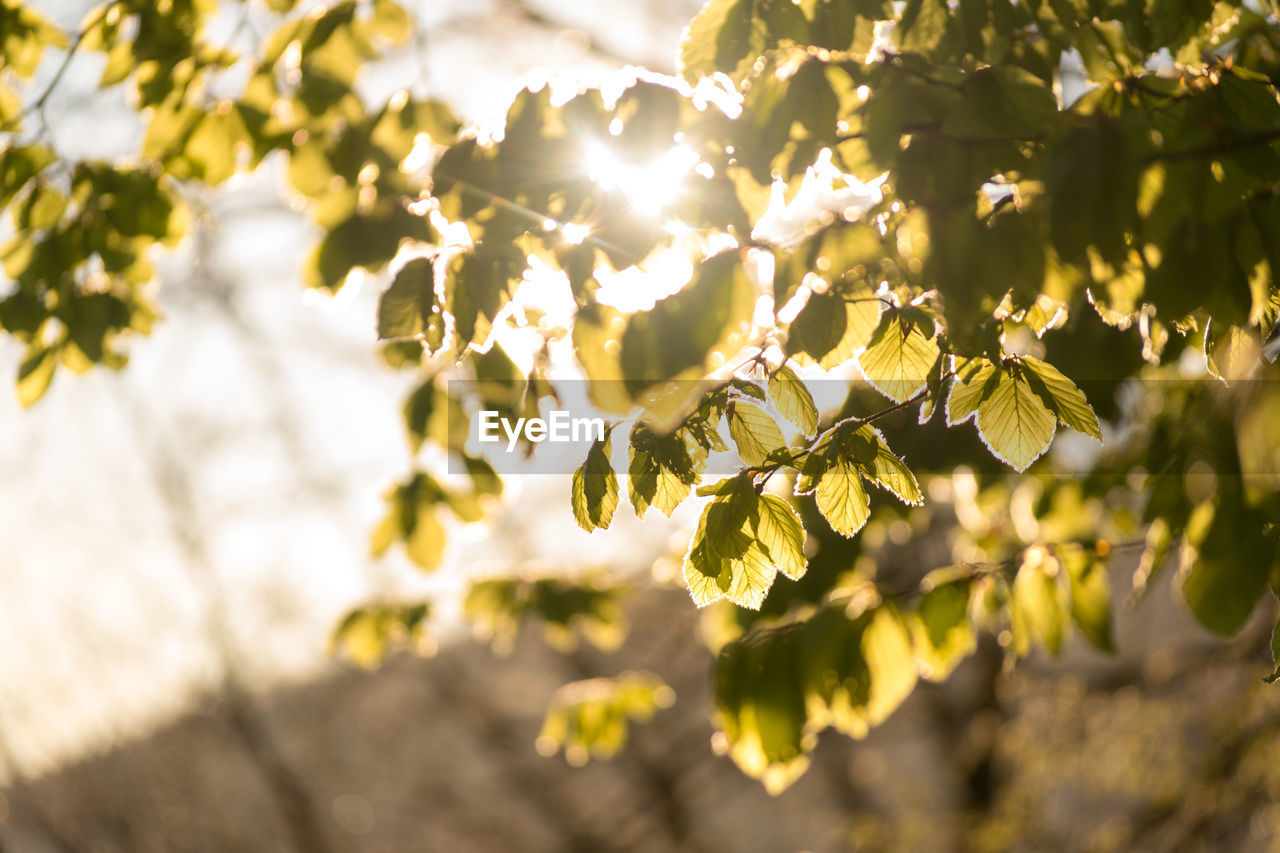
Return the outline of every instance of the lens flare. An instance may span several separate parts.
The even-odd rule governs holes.
[[[679,196],[689,175],[698,163],[698,155],[686,146],[675,146],[649,163],[631,163],[617,157],[604,142],[594,142],[586,151],[586,168],[589,177],[605,190],[617,190],[625,197],[636,211],[648,217],[658,217],[671,202]]]

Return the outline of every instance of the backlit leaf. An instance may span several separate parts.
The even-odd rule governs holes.
[[[1081,549],[1062,555],[1062,562],[1067,572],[1070,587],[1071,605],[1070,610],[1073,622],[1090,644],[1102,651],[1115,651],[1111,622],[1111,589],[1105,564],[1090,553]]]
[[[863,424],[847,441],[851,445],[854,458],[863,476],[879,485],[908,505],[920,505],[923,501],[923,494],[914,474],[902,459],[891,451],[881,431],[869,424]]]
[[[977,638],[969,614],[971,586],[966,579],[952,580],[934,585],[927,576],[923,585],[927,588],[914,612],[914,618],[911,622],[921,674],[926,678],[935,681],[945,680],[959,662],[977,649]]]
[[[394,0],[373,0],[373,25],[379,34],[394,44],[401,44],[409,38],[413,30],[413,23],[404,7]]]
[[[749,476],[741,474],[701,491],[716,496],[704,509],[684,560],[684,575],[694,601],[700,608],[722,597],[744,608],[759,610],[779,571],[795,580],[804,574],[807,563],[803,553],[804,531],[798,515],[786,501],[776,496],[757,494]]]
[[[869,501],[857,470],[849,460],[837,456],[819,479],[814,493],[818,508],[833,530],[846,537],[851,537],[864,526],[869,516]]]
[[[867,349],[858,356],[859,366],[870,384],[895,402],[905,401],[926,388],[930,371],[939,356],[939,347],[932,327],[918,321],[905,321],[902,314],[895,312],[884,319]]]
[[[709,0],[684,31],[680,46],[678,66],[680,76],[692,85],[700,79],[721,70],[739,83],[758,56],[781,43],[788,41],[802,42],[808,36],[808,24],[798,6],[790,0]]]
[[[1187,539],[1195,548],[1195,558],[1183,580],[1181,592],[1192,612],[1204,626],[1222,635],[1232,635],[1241,628],[1266,592],[1268,576],[1276,553],[1275,545],[1264,535],[1262,519],[1244,505],[1239,492],[1223,489],[1212,503],[1198,507],[1208,521],[1200,525],[1188,524]]]
[[[763,410],[752,404],[737,400],[731,403],[727,411],[727,417],[730,435],[737,447],[741,457],[749,466],[758,466],[763,464],[771,452],[786,446],[786,441],[775,421]]]
[[[978,403],[976,423],[984,442],[994,455],[1018,471],[1024,471],[1031,463],[1048,449],[1056,430],[1057,418],[1046,406],[1022,372],[1007,366],[998,369],[991,393]]]
[[[620,362],[624,381],[631,394],[637,397],[648,389],[677,378],[701,378],[714,352],[726,357],[740,348],[754,302],[753,288],[747,279],[737,252],[724,252],[703,262],[696,268],[694,279],[680,291],[657,302],[652,310],[639,312],[631,317],[621,338]]]
[[[668,516],[689,494],[698,477],[693,458],[680,432],[658,437],[639,424],[632,432],[628,476],[629,497],[638,517],[643,517],[649,506],[654,506]]]
[[[878,298],[860,297],[847,300],[835,293],[813,293],[789,327],[787,352],[802,364],[815,363],[824,369],[830,369],[848,361],[870,342],[879,323],[882,304]]]
[[[574,473],[572,481],[572,504],[573,512],[579,526],[588,531],[607,528],[610,524],[619,499],[619,487],[617,478],[610,461],[611,449],[611,429],[606,432],[603,439],[593,442],[585,461]]]
[[[771,374],[768,383],[769,396],[778,412],[802,430],[807,437],[816,434],[819,414],[811,394],[806,386],[789,367],[783,365]]]
[[[1063,588],[1056,577],[1060,565],[1053,557],[1046,557],[1041,563],[1024,562],[1018,571],[1013,584],[1013,599],[1015,644],[1021,653],[1025,653],[1026,644],[1031,638],[1040,641],[1050,653],[1056,655],[1061,651],[1069,625],[1066,614],[1068,606]]]
[[[559,750],[563,751],[566,761],[573,766],[583,766],[590,758],[608,759],[620,752],[627,742],[630,722],[646,722],[659,709],[668,707],[674,702],[675,694],[658,676],[645,672],[626,672],[616,678],[596,678],[568,683],[557,690],[546,713],[536,744],[540,754],[550,755]]]
[[[1272,684],[1280,679],[1280,620],[1273,629],[1271,639],[1271,649],[1274,667],[1274,671],[1263,679],[1267,684]]]
[[[798,580],[805,572],[808,563],[803,553],[805,534],[800,518],[788,502],[774,495],[765,494],[760,497],[758,521],[756,527],[756,536],[768,553],[777,570],[793,580]]]
[[[18,401],[25,407],[31,406],[44,396],[52,382],[57,364],[57,349],[36,346],[29,350],[26,356],[19,366],[17,384]]]
[[[948,425],[955,426],[967,421],[977,413],[979,404],[993,391],[998,380],[996,366],[984,359],[973,359],[957,365],[955,378],[948,396],[946,409]]]
[[[438,315],[433,313],[435,304],[434,266],[428,258],[417,258],[404,265],[397,274],[391,285],[380,297],[378,308],[378,336],[380,340],[411,337],[422,334],[433,321],[437,321]]]
[[[1079,432],[1101,441],[1102,437],[1097,417],[1082,391],[1069,379],[1050,364],[1029,356],[1022,356],[1019,362],[1034,390],[1040,392],[1042,400],[1063,424]]]
[[[408,648],[428,655],[435,649],[426,632],[426,625],[430,612],[429,604],[421,603],[409,605],[378,605],[355,608],[346,614],[335,629],[330,640],[330,647],[333,653],[343,655],[362,668],[368,670],[375,669],[391,651]]]

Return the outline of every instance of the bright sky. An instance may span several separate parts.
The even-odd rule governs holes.
[[[166,260],[160,301],[167,319],[132,347],[132,363],[123,373],[60,374],[45,400],[23,412],[12,392],[0,393],[0,585],[0,621],[11,641],[0,648],[0,743],[23,773],[36,773],[172,718],[215,680],[220,669],[209,626],[226,625],[235,656],[259,687],[309,677],[330,664],[325,651],[329,631],[347,608],[377,595],[406,596],[456,590],[467,573],[570,554],[582,565],[634,565],[638,536],[588,537],[571,523],[566,482],[512,478],[513,501],[499,522],[502,537],[480,527],[453,535],[446,567],[426,578],[397,555],[375,564],[366,556],[369,532],[381,514],[380,490],[411,467],[398,410],[411,378],[381,367],[374,348],[375,289],[351,289],[335,300],[304,299],[296,265],[315,234],[284,202],[279,169],[268,169],[213,198],[216,227],[203,236],[205,265],[195,266],[190,250]],[[500,115],[523,76],[536,67],[595,75],[612,65],[586,47],[593,38],[628,58],[659,64],[668,58],[696,1],[658,2],[662,15],[635,3],[532,2],[539,13],[583,28],[559,33],[523,22],[502,3],[421,3],[433,27],[424,64],[410,56],[365,82],[372,98],[410,84],[447,97],[468,118]],[[121,99],[93,91],[96,57],[85,56],[67,77],[49,112],[59,145],[68,156],[127,153],[136,133]],[[17,344],[0,340],[0,371],[12,377],[21,354]],[[650,523],[643,539],[653,556],[664,549],[666,525]],[[72,25],[80,13],[68,3],[57,19]],[[620,512],[621,532],[639,528]],[[542,506],[563,520],[545,525]]]

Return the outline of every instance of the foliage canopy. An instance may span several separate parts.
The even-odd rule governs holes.
[[[293,0],[264,0],[278,27],[247,52],[208,37],[211,19],[260,2],[111,0],[65,34],[29,3],[0,0],[0,202],[8,212],[0,327],[25,346],[16,388],[24,405],[39,400],[60,368],[122,367],[126,340],[153,327],[151,252],[184,241],[204,192],[277,159],[323,235],[302,266],[306,285],[336,292],[356,268],[388,280],[375,325],[390,364],[422,375],[403,408],[411,449],[434,443],[465,467],[465,483],[422,467],[390,490],[374,553],[398,546],[428,571],[441,563],[449,524],[481,522],[502,492],[502,477],[465,447],[467,415],[478,406],[527,414],[558,393],[549,368],[567,343],[600,408],[617,420],[566,485],[567,509],[585,530],[608,529],[626,494],[637,515],[704,499],[680,572],[696,604],[733,603],[713,641],[716,743],[773,791],[797,778],[824,727],[858,737],[891,714],[921,679],[942,680],[989,634],[1013,657],[1061,649],[1072,631],[1100,650],[1113,649],[1110,557],[1138,551],[1137,595],[1172,562],[1187,606],[1212,631],[1236,633],[1270,590],[1280,595],[1280,391],[1272,358],[1280,295],[1280,6],[1198,0],[1033,0],[710,0],[685,30],[675,79],[632,69],[604,89],[533,86],[517,94],[500,132],[467,131],[443,102],[404,91],[371,106],[355,90],[363,67],[412,38],[414,18],[394,0],[353,0],[295,10]],[[511,638],[527,615],[541,618],[561,641],[579,632],[606,646],[619,640],[618,580],[494,579],[474,585],[466,609],[490,634]],[[144,127],[140,149],[128,162],[69,161],[53,149],[43,111],[70,62],[90,52],[104,55],[101,87],[125,87]],[[542,739],[578,759],[617,751],[627,724],[670,701],[659,679],[630,672],[615,683],[584,683],[558,694]],[[427,607],[383,604],[351,614],[334,642],[371,666],[396,642],[421,642]],[[901,534],[945,542],[951,555],[902,578],[879,572]],[[512,308],[533,275],[552,276],[575,306],[563,323]],[[629,271],[663,281],[659,298],[626,308],[613,296]],[[805,382],[828,371],[848,388],[840,408],[821,412]],[[742,462],[737,474],[709,483],[706,460],[732,445]],[[1091,450],[1045,455],[1061,427],[1101,442]],[[670,281],[673,255],[686,259],[688,282]],[[445,376],[483,379],[455,394]],[[42,65],[53,73],[38,92],[30,81]],[[615,444],[628,452],[625,473],[611,461]]]

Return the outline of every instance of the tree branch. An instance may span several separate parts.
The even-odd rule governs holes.
[[[1187,159],[1251,148],[1260,145],[1268,145],[1280,140],[1280,131],[1272,130],[1237,137],[1223,142],[1193,147],[1179,150],[1158,152],[1148,155],[1140,160],[1144,164],[1161,161]]]
[[[331,848],[304,782],[280,750],[274,736],[240,676],[222,596],[196,508],[197,502],[186,470],[134,398],[122,398],[118,400],[134,431],[151,451],[146,455],[157,492],[161,495],[167,513],[170,532],[185,555],[195,583],[204,588],[206,599],[205,625],[220,665],[220,688],[231,729],[262,778],[294,848],[305,853],[327,853]]]
[[[433,182],[437,174],[446,181],[456,185],[464,192],[469,192],[527,218],[541,226],[552,223],[555,229],[563,229],[566,224],[549,215],[541,213],[490,191],[436,169],[432,174]],[[627,250],[594,236],[588,230],[581,242],[591,243],[606,251],[627,254]],[[433,188],[432,195],[438,198]]]
[[[819,450],[840,432],[858,428],[923,401],[929,396],[930,390],[928,385],[907,399],[865,416],[847,418],[833,424],[826,430],[821,432],[809,446],[786,457],[764,465],[746,469],[753,477],[764,473],[764,478],[758,485],[762,486],[779,470],[785,467],[792,467],[806,456]],[[955,375],[953,371],[949,371],[942,376],[942,382]]]
[[[26,117],[35,111],[40,114],[43,122],[45,106],[64,76],[88,32],[99,24],[114,7],[118,4],[118,0],[102,7],[95,16],[74,35],[56,72],[41,94],[15,117],[5,124],[3,129],[7,131],[16,126]]]

